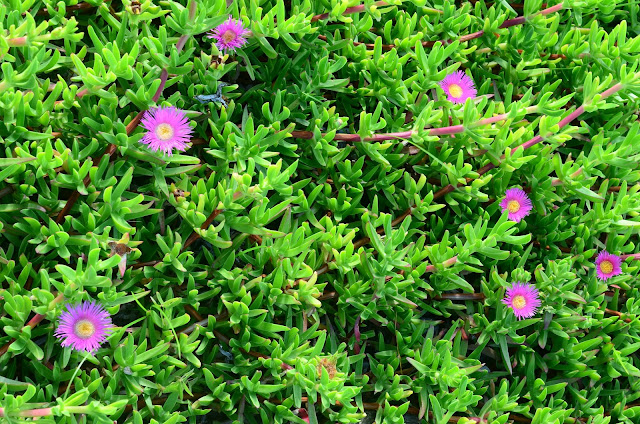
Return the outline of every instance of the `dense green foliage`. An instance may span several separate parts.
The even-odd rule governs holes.
[[[303,407],[311,424],[376,422],[594,423],[640,423],[640,300],[636,257],[627,257],[622,274],[607,281],[597,280],[593,259],[601,249],[623,256],[637,253],[640,224],[639,1],[592,0],[532,1],[511,5],[508,1],[400,0],[192,0],[100,1],[0,0],[0,305],[0,421],[19,422],[44,409],[40,423],[216,423],[303,423]],[[53,333],[65,304],[94,299],[111,312],[116,329],[101,349],[89,356],[62,346]],[[158,104],[186,110],[195,132],[189,150],[170,156],[154,153],[141,143],[140,113]],[[519,321],[499,300],[515,281],[531,282],[539,289],[543,306],[535,317]],[[244,48],[222,56],[206,33],[231,15],[253,31]],[[437,83],[459,68],[475,80],[479,97],[457,106],[448,101]],[[498,204],[510,186],[528,190],[535,210],[519,224],[508,220]],[[193,96],[220,93],[227,102],[200,103]]]

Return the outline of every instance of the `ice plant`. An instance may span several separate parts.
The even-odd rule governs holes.
[[[595,262],[597,274],[598,278],[602,280],[606,280],[622,273],[621,266],[622,258],[616,255],[611,254],[606,251],[602,251],[597,257]]]
[[[461,71],[457,71],[446,76],[443,81],[440,82],[440,86],[445,92],[449,101],[460,104],[464,103],[469,98],[475,98],[477,93],[473,80]]]
[[[513,221],[520,222],[523,218],[527,216],[532,209],[532,204],[526,193],[522,190],[518,188],[513,188],[506,190],[505,196],[500,204],[503,212],[508,212],[508,218]]]
[[[221,24],[210,33],[207,36],[215,39],[217,48],[222,51],[232,52],[244,45],[247,41],[245,37],[250,31],[244,27],[241,21],[235,20],[230,16],[228,20]]]
[[[538,297],[538,291],[533,284],[516,282],[506,291],[506,297],[501,301],[506,305],[512,309],[518,320],[525,318],[529,318],[535,315],[541,303]]]
[[[108,334],[112,329],[112,322],[109,313],[100,305],[92,301],[85,301],[78,305],[66,305],[67,310],[61,314],[58,327],[55,333],[56,337],[62,339],[61,345],[64,347],[69,346],[78,351],[85,351],[91,353],[98,349],[100,345],[104,342]]]
[[[155,108],[146,111],[141,121],[141,126],[148,131],[140,141],[141,143],[149,145],[150,149],[155,152],[161,150],[171,157],[172,150],[185,151],[191,137],[192,129],[189,125],[188,119],[183,111],[172,106]]]

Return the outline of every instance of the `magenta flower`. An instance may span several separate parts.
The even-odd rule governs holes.
[[[501,302],[512,309],[514,314],[518,320],[525,318],[529,318],[535,315],[542,302],[538,297],[538,291],[533,284],[516,282],[511,287],[506,290],[506,296]]]
[[[244,27],[241,21],[235,20],[229,15],[229,19],[220,25],[207,35],[209,38],[213,38],[217,41],[216,45],[219,50],[231,52],[238,48],[243,46],[247,41],[245,37],[250,31]]]
[[[616,255],[611,254],[606,251],[602,251],[597,257],[595,262],[596,266],[597,274],[598,278],[602,280],[606,280],[614,276],[618,275],[622,273],[621,266],[622,258]]]
[[[183,111],[170,106],[166,107],[153,108],[145,112],[141,121],[141,126],[148,131],[140,141],[141,143],[149,145],[150,149],[155,152],[161,150],[170,156],[174,148],[179,151],[184,151],[191,137],[192,129],[189,125],[188,119]]]
[[[68,304],[66,306],[67,311],[63,312],[60,317],[58,327],[54,333],[56,337],[62,339],[61,345],[64,347],[69,346],[78,351],[85,351],[91,353],[98,349],[101,344],[105,341],[108,334],[113,328],[111,319],[109,314],[102,306],[91,301],[86,301],[76,306]]]
[[[532,204],[526,193],[522,190],[518,188],[511,188],[506,191],[504,199],[501,201],[500,206],[503,212],[508,212],[508,218],[513,221],[520,222],[523,218],[527,216],[532,209]]]
[[[473,80],[462,71],[457,71],[446,76],[443,81],[440,82],[440,86],[445,92],[449,101],[461,104],[465,103],[466,99],[470,98],[472,99],[476,97],[477,92]]]

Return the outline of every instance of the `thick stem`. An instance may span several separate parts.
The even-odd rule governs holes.
[[[168,77],[168,72],[167,68],[163,68],[161,72],[160,80],[161,80],[160,86],[158,88],[152,99],[155,103],[158,101],[166,85]],[[189,37],[190,36],[185,34],[180,37],[176,45],[177,52],[180,53],[184,47]],[[195,1],[190,4],[195,6]],[[193,19],[191,16],[191,8],[190,11],[190,18]]]
[[[522,16],[504,21],[502,25],[498,28],[507,28],[525,23],[529,17]],[[564,8],[563,4],[559,4],[545,9],[531,16],[532,17],[538,15],[536,14],[547,15],[556,12]],[[477,32],[465,35],[458,38],[458,41],[463,42],[479,38],[484,35],[484,31],[482,30]],[[451,40],[439,40],[437,41],[426,41],[422,42],[422,47],[433,47],[438,42],[446,45],[451,43]],[[353,41],[352,45],[357,46],[364,44],[369,49],[373,49],[375,44]],[[392,44],[384,44],[381,46],[383,50],[390,50],[397,47]],[[356,6],[347,10],[352,9],[354,10],[348,13],[354,13],[364,10],[364,8],[360,6]],[[327,37],[319,34],[318,38],[324,41],[328,41]],[[328,14],[325,14],[317,16],[322,17],[314,20],[324,19],[328,18]]]
[[[530,17],[522,16],[510,19],[505,21],[501,24],[499,28],[503,29],[523,24],[529,19],[539,14],[545,16],[549,14],[557,12],[565,8],[561,2],[560,4],[550,7],[539,12],[535,14]],[[475,33],[470,34],[459,38],[459,41],[462,42],[467,41],[478,38],[485,34],[482,30]]]
[[[189,20],[192,21],[195,19],[197,8],[197,2],[194,0],[192,0],[190,4],[189,5]]]
[[[9,47],[19,47],[26,46],[28,41],[26,36],[22,37],[19,37],[11,39],[8,39],[7,42]]]
[[[158,101],[165,87],[168,77],[168,70],[164,67],[161,72],[160,79],[160,84],[157,90],[152,99],[154,103]]]
[[[457,261],[457,256],[455,256],[443,262],[442,264],[445,268],[454,265]],[[435,272],[436,268],[436,266],[434,265],[430,265],[426,267],[425,272]]]
[[[52,408],[42,408],[38,409],[24,410],[16,413],[15,416],[24,417],[43,417],[53,415]],[[4,408],[0,408],[0,417],[6,417],[4,410]]]
[[[45,317],[45,315],[37,314],[26,324],[32,329],[36,327]],[[64,295],[60,292],[49,305],[49,310],[58,303],[64,299]],[[13,339],[0,348],[0,357],[7,352],[10,346],[16,339]]]
[[[580,106],[580,107],[563,119],[558,123],[559,130],[568,124],[584,112],[584,106]],[[466,186],[461,183],[456,186],[450,184],[442,188],[435,193],[433,200],[439,199],[447,194],[452,192],[458,187]],[[602,93],[600,97],[602,100],[614,94],[622,89],[622,83],[617,83]],[[521,148],[525,149],[534,145],[544,138],[540,136],[536,136],[530,140],[514,148],[514,150]],[[479,177],[483,175],[490,170],[496,167],[493,163],[489,163],[477,171]],[[354,247],[357,248],[366,244],[370,241],[368,237],[364,237],[354,243]],[[399,218],[403,219],[412,213],[412,208],[411,207],[404,211]],[[393,221],[392,226],[396,225],[402,220],[397,219]],[[467,184],[474,180],[473,178],[467,178],[466,182]],[[384,227],[380,227],[377,232],[381,233]],[[636,78],[640,78],[640,73],[636,73]],[[328,266],[325,264],[322,268],[326,267],[328,270]],[[500,158],[504,160],[504,155]],[[545,136],[551,135],[550,133]]]
[[[200,230],[206,230],[211,224],[214,220],[223,210],[221,209],[215,209],[210,215],[202,225]],[[201,237],[194,231],[189,237],[184,244],[182,248],[182,251],[186,250],[188,246],[189,246],[199,238]]]
[[[79,194],[76,190],[71,196],[56,218],[56,223],[61,223],[79,198]],[[152,99],[155,103],[158,101],[166,85],[168,77],[168,70],[163,67],[160,78],[161,82],[157,90]],[[143,116],[145,111],[143,110],[138,113],[126,128],[127,132],[127,135],[131,135],[139,123]],[[182,35],[177,42],[176,46],[178,53],[181,52],[185,45],[189,35]],[[189,4],[189,15],[191,22],[195,18],[195,14],[197,9],[197,2],[194,0]],[[110,156],[117,150],[116,146],[112,144],[109,144],[102,155],[98,158],[100,159],[106,154]],[[84,179],[84,185],[88,186],[90,182],[90,178],[88,177]],[[97,163],[95,160],[94,165]]]
[[[558,129],[560,130],[578,117],[584,112],[584,105],[581,106],[561,120],[558,125]],[[526,142],[514,148],[513,151],[520,149],[526,149],[537,144],[550,135],[552,134],[550,133],[543,136],[539,135],[534,137]],[[601,99],[605,99],[622,89],[622,83],[618,83],[613,86],[601,94]],[[478,172],[479,176],[483,175],[490,170],[496,167],[492,162],[482,167]],[[501,160],[505,159],[505,155],[501,155]]]
[[[344,11],[342,15],[346,15],[361,12],[365,10],[365,5],[360,5],[356,6],[350,7]],[[311,22],[315,22],[320,20],[324,20],[329,18],[329,13],[320,14],[312,17]],[[385,6],[389,4],[385,1],[379,1],[375,3],[375,6]]]
[[[366,141],[371,141],[375,142],[389,140],[405,139],[409,138],[413,135],[419,132],[415,130],[407,130],[409,131],[376,134],[370,137],[365,137],[364,140],[357,134],[335,134],[333,139],[339,141],[357,142]],[[428,136],[452,135],[464,132],[465,125],[455,125],[446,127],[428,129]],[[467,126],[469,128],[475,128],[499,122],[509,118],[509,114],[505,113],[492,117],[483,119]],[[313,132],[309,131],[292,131],[292,137],[303,139],[313,139]],[[531,106],[526,109],[526,114],[535,113],[539,107]],[[321,135],[326,135],[326,132]]]

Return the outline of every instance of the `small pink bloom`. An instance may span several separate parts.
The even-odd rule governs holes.
[[[63,312],[60,317],[58,327],[54,333],[56,337],[62,339],[61,345],[64,347],[69,346],[78,351],[85,351],[91,353],[98,349],[105,340],[108,334],[113,328],[111,319],[109,314],[102,306],[91,301],[86,301],[76,306],[68,304],[66,306],[67,311]]]
[[[231,52],[238,48],[243,46],[247,41],[245,37],[250,31],[244,27],[241,21],[235,20],[230,16],[228,20],[221,24],[210,33],[207,37],[216,39],[216,45],[219,50]]]
[[[598,278],[602,280],[606,280],[614,276],[618,275],[622,273],[621,266],[622,258],[616,255],[611,254],[606,251],[602,251],[597,257],[595,262],[597,274]]]
[[[503,212],[508,212],[508,218],[513,221],[520,222],[523,218],[527,216],[532,209],[532,203],[524,191],[518,188],[512,188],[507,190],[506,189],[505,197],[500,204]]]
[[[140,141],[141,143],[149,145],[150,149],[155,152],[161,150],[171,157],[173,148],[179,151],[184,151],[191,137],[192,129],[189,125],[188,119],[182,110],[170,106],[166,107],[153,108],[145,112],[141,121],[141,126],[148,131]]]
[[[457,71],[446,76],[443,81],[440,82],[440,86],[445,92],[449,101],[460,104],[465,103],[466,99],[470,98],[472,99],[476,97],[477,92],[473,80],[462,71]]]
[[[529,318],[535,315],[542,302],[538,297],[538,291],[533,284],[516,282],[511,287],[506,290],[506,296],[501,302],[512,309],[514,314],[518,320],[525,318]]]

